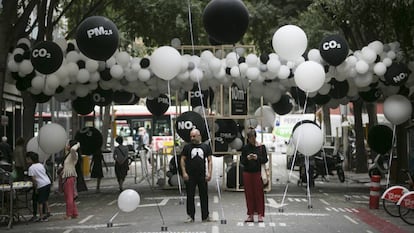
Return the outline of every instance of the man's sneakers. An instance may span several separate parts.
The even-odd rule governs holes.
[[[194,218],[190,217],[189,215],[188,218],[183,222],[188,223],[193,223],[194,222]]]
[[[215,222],[215,220],[209,216],[208,217],[202,220],[202,222]]]

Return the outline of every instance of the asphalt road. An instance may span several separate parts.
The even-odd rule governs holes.
[[[214,158],[214,178],[209,184],[209,203],[211,216],[216,222],[201,223],[198,198],[195,223],[183,223],[186,217],[185,210],[185,190],[174,187],[157,185],[158,177],[142,179],[142,171],[139,161],[136,169],[132,166],[125,187],[136,190],[140,196],[140,205],[136,210],[126,213],[119,210],[117,203],[119,192],[112,170],[105,174],[100,193],[95,193],[95,179],[87,180],[89,191],[81,192],[77,201],[80,215],[78,219],[63,220],[65,209],[64,199],[62,194],[55,193],[50,196],[50,204],[53,213],[48,222],[27,222],[22,220],[14,224],[12,229],[8,229],[4,224],[0,226],[2,232],[55,232],[59,233],[92,232],[132,232],[136,233],[151,232],[223,233],[262,232],[284,232],[288,233],[313,232],[327,233],[338,232],[359,232],[373,233],[380,232],[395,233],[414,232],[414,227],[406,224],[399,218],[390,217],[381,206],[377,209],[369,209],[369,180],[366,174],[359,175],[346,173],[347,181],[341,184],[336,176],[330,176],[327,180],[317,179],[314,188],[309,187],[305,184],[297,185],[298,171],[286,171],[286,159],[284,155],[272,154],[272,188],[265,194],[266,204],[266,215],[264,223],[244,223],[246,212],[244,192],[227,189],[223,183],[223,158]],[[30,218],[30,211],[22,209],[20,213],[26,218]],[[159,177],[163,178],[162,171]]]

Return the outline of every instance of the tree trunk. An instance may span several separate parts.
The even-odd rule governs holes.
[[[323,120],[325,128],[325,133],[324,131],[325,140],[328,136],[332,136],[331,128],[330,113],[330,108],[325,105],[322,107],[323,111]],[[329,143],[333,142],[332,137],[331,137]]]
[[[367,103],[365,104],[368,116],[369,121],[368,124],[368,129],[372,129],[370,128],[378,124],[377,111],[377,103],[373,102],[374,103]],[[374,159],[376,156],[376,152],[372,150],[370,150],[369,158]]]
[[[17,3],[13,1],[3,1],[3,9],[0,10],[0,105],[2,112],[4,109],[4,102],[3,98],[4,86],[6,79],[7,61],[9,49],[11,48],[13,39],[12,26],[12,20],[16,18],[17,7]]]
[[[103,141],[103,148],[101,149],[107,149],[106,147],[109,131],[108,133],[110,126],[111,120],[111,116],[110,112],[111,110],[111,106],[109,105],[107,106],[105,106],[104,109],[102,129]]]
[[[355,123],[354,130],[355,128],[356,140],[356,158],[357,162],[356,167],[356,173],[363,173],[368,171],[367,163],[367,159],[365,147],[364,136],[364,131],[362,119],[362,111],[363,101],[360,97],[357,101],[353,101],[353,106]]]
[[[28,140],[34,136],[34,125],[35,121],[34,116],[36,107],[36,103],[29,92],[25,91],[26,92],[22,92],[23,102],[23,120],[24,118],[23,125],[23,137],[27,140]]]

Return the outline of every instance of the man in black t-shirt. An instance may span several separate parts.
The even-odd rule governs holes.
[[[180,166],[181,164],[182,174],[186,185],[187,199],[187,209],[186,209],[188,217],[186,221],[188,223],[194,222],[195,210],[194,198],[196,186],[198,187],[200,199],[202,221],[205,222],[212,221],[209,215],[208,204],[208,197],[207,182],[211,181],[212,169],[212,152],[209,145],[201,143],[201,135],[199,129],[194,129],[190,131],[191,144],[185,145],[181,153]],[[208,165],[206,169],[206,159],[208,163]]]

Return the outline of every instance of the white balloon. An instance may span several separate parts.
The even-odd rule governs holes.
[[[315,154],[321,150],[323,143],[323,133],[321,129],[316,125],[312,123],[303,123],[297,127],[293,133],[293,135],[292,139],[294,144],[299,152],[306,156],[311,156]]]
[[[96,61],[91,59],[87,59],[85,63],[85,68],[91,73],[95,72],[97,71],[99,67],[99,63]]]
[[[255,116],[258,120],[260,125],[264,128],[266,127],[273,128],[274,123],[276,115],[272,107],[268,106],[262,106],[264,107],[259,107],[255,112]]]
[[[77,62],[80,58],[80,56],[78,52],[73,50],[67,53],[65,58],[68,64],[69,63],[77,63]]]
[[[152,71],[156,75],[162,79],[166,80],[170,80],[176,76],[180,72],[181,66],[181,56],[179,52],[175,48],[168,46],[163,46],[158,48],[152,53],[151,58],[150,67]]]
[[[44,76],[38,76],[34,77],[31,81],[31,86],[36,89],[41,90],[44,88],[45,79]]]
[[[277,30],[274,34],[272,40],[272,45],[274,50],[278,55],[284,59],[293,61],[300,57],[305,51],[307,47],[307,37],[304,31],[300,27],[293,25],[285,25]]]
[[[279,79],[287,79],[290,75],[290,71],[289,67],[285,65],[281,65],[279,70],[278,75]]]
[[[203,73],[200,69],[196,68],[192,70],[189,74],[190,74],[190,78],[193,82],[197,82],[202,80],[203,78]]]
[[[39,156],[39,162],[43,163],[43,162],[47,160],[50,155],[43,151],[39,145],[38,140],[38,136],[31,138],[28,142],[26,146],[26,151],[29,152],[34,152],[38,154]]]
[[[7,67],[10,72],[17,72],[19,71],[19,67],[18,63],[15,62],[14,59],[9,59],[8,64],[7,62]]]
[[[239,78],[241,74],[240,71],[239,67],[237,66],[235,66],[231,68],[230,71],[230,75],[235,78]]]
[[[388,67],[391,66],[392,62],[392,59],[391,59],[387,57],[385,58],[384,58],[382,62]]]
[[[242,140],[241,139],[236,137],[233,141],[229,143],[229,147],[236,150],[240,150],[242,148],[243,144]]]
[[[46,81],[46,86],[50,89],[55,89],[60,85],[60,81],[56,75],[52,74],[51,74],[47,76]]]
[[[135,190],[129,189],[125,189],[127,190],[122,191],[119,196],[118,199],[118,208],[124,212],[131,212],[135,210],[139,205],[140,201],[140,196]]]
[[[372,73],[366,73],[368,74],[361,75],[357,75],[353,80],[355,84],[358,88],[368,87],[372,82],[373,81],[373,77]]]
[[[375,64],[373,69],[374,73],[378,76],[383,76],[386,72],[387,69],[385,64],[383,62],[379,62]]]
[[[384,102],[384,115],[387,119],[389,121],[395,125],[397,125],[401,124],[405,122],[409,119],[411,118],[412,108],[412,106],[409,100],[405,97],[401,95],[392,95],[387,98]]]
[[[322,62],[322,58],[320,54],[320,51],[317,49],[311,49],[310,51],[309,49],[308,56],[308,60],[318,62],[316,63],[320,63]]]
[[[87,96],[87,95],[89,92],[89,88],[85,85],[77,85],[75,91],[77,97],[83,97]]]
[[[63,150],[68,139],[67,134],[64,128],[60,125],[55,123],[50,123],[52,124],[47,124],[41,127],[39,131],[38,140],[39,145],[41,149],[45,152],[49,154],[57,153],[62,150]]]
[[[147,69],[140,69],[138,73],[138,78],[139,80],[144,82],[149,80],[151,77],[151,72]]]
[[[258,79],[260,74],[260,70],[256,67],[249,67],[246,72],[246,75],[248,79],[253,81]]]
[[[360,74],[364,74],[368,72],[369,68],[369,66],[367,62],[363,60],[359,60],[355,65],[355,70]]]
[[[82,83],[82,84],[87,83],[90,79],[90,74],[88,70],[84,69],[80,69],[77,75],[77,82]]]
[[[70,62],[66,64],[67,69],[68,73],[68,75],[72,77],[76,77],[79,71],[79,68],[77,64],[72,62]]]
[[[258,58],[257,55],[253,54],[249,54],[246,58],[246,62],[249,66],[250,67],[257,67],[258,62]]]
[[[123,67],[127,66],[129,63],[131,58],[129,54],[127,52],[123,51],[121,52],[119,52],[116,56],[116,58],[117,64],[121,65]]]
[[[209,65],[210,70],[211,68],[212,73],[218,73],[221,67],[221,63],[220,59],[216,58],[214,58],[210,60]]]
[[[325,73],[324,68],[320,64],[313,61],[306,61],[299,65],[296,69],[294,73],[294,78],[296,85],[304,91],[307,92],[312,92],[316,91],[321,88],[324,83],[325,79]]]
[[[362,53],[362,59],[363,59],[368,63],[374,63],[377,57],[377,55],[375,51],[369,47],[365,46],[367,47],[363,47],[361,51]]]
[[[281,65],[280,61],[277,59],[269,59],[269,60],[266,65],[267,65],[267,67],[269,71],[277,74],[279,73],[279,68],[280,70]]]
[[[383,52],[383,48],[384,46],[382,42],[378,41],[374,41],[370,43],[369,42],[368,47],[369,47],[375,51],[375,53],[379,55],[380,54]]]
[[[110,69],[110,73],[113,78],[118,80],[122,79],[122,78],[124,74],[124,70],[122,66],[117,64],[113,65]]]
[[[29,62],[31,61],[26,59],[22,61],[19,65],[19,72],[21,72],[24,76],[31,73],[32,72],[34,68],[31,62]]]

